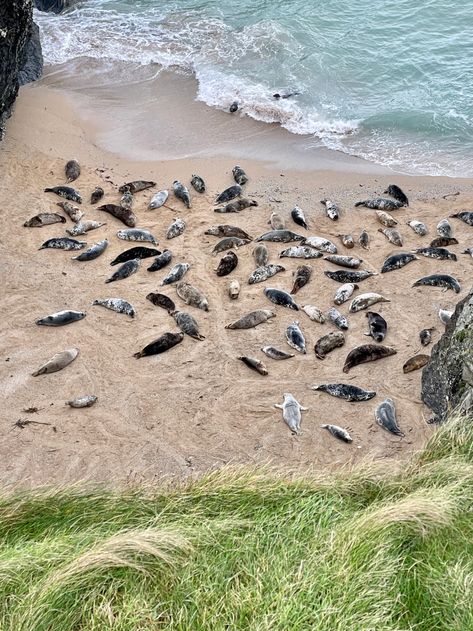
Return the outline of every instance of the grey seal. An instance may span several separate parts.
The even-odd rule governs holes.
[[[420,236],[424,236],[428,233],[428,229],[424,223],[417,220],[411,220],[407,222],[407,224],[414,232]]]
[[[338,236],[345,247],[349,249],[352,249],[355,245],[353,237],[351,234],[339,234]]]
[[[333,221],[337,221],[340,216],[340,207],[334,202],[328,199],[324,199],[319,202],[324,205],[326,211],[327,217]]]
[[[383,341],[387,333],[387,323],[385,319],[379,314],[375,312],[367,312],[366,316],[368,319],[369,332],[364,335],[370,336],[377,342],[379,343]]]
[[[188,190],[182,183],[177,180],[173,181],[173,191],[175,196],[183,202],[185,206],[189,209],[191,208],[191,200],[190,195]]]
[[[240,198],[242,199],[235,200],[231,202],[226,204],[223,208],[215,208],[213,212],[222,213],[237,213],[247,208],[251,207],[258,206],[258,201],[252,200],[245,198]]]
[[[295,241],[300,241],[305,240],[303,236],[286,229],[284,230],[273,230],[264,234],[260,236],[255,239],[256,242],[266,241],[271,242],[280,242],[285,243]]]
[[[384,211],[382,211],[376,210],[376,215],[380,223],[386,227],[393,227],[398,224],[397,220],[388,213]]]
[[[147,268],[147,271],[152,272],[158,271],[166,266],[171,262],[172,258],[172,251],[165,249],[161,254],[156,257],[151,266]]]
[[[240,165],[236,165],[232,170],[232,174],[234,179],[236,183],[237,184],[241,186],[245,185],[248,181],[248,177],[246,173]]]
[[[72,229],[66,229],[66,232],[71,236],[77,236],[85,234],[90,231],[102,227],[107,224],[104,222],[99,222],[92,220],[87,220],[85,221],[81,221],[75,224]]]
[[[290,258],[295,258],[312,259],[321,258],[323,255],[322,251],[313,248],[309,246],[293,246],[289,248],[284,250],[279,253],[279,258],[287,257]]]
[[[233,251],[229,251],[220,261],[216,271],[217,276],[221,277],[229,274],[237,267],[238,263],[238,257]]]
[[[430,356],[425,354],[418,354],[412,357],[411,357],[404,363],[402,372],[406,374],[424,367],[430,360]]]
[[[222,237],[236,237],[242,239],[248,239],[250,242],[253,238],[244,230],[238,227],[226,224],[222,225],[215,225],[210,227],[206,230],[204,234],[213,236]]]
[[[65,404],[73,408],[83,408],[90,407],[98,401],[98,397],[94,395],[82,395],[84,396],[77,397],[73,399],[66,401]]]
[[[448,219],[443,219],[437,224],[436,228],[437,234],[441,237],[448,238],[452,238],[453,236],[453,232],[452,227]]]
[[[285,221],[277,212],[273,211],[270,216],[270,218],[268,222],[273,230],[283,230],[286,228]]]
[[[407,197],[400,187],[396,185],[389,185],[387,189],[382,194],[388,194],[396,200],[400,202],[404,206],[409,206],[409,202]]]
[[[185,312],[179,311],[175,311],[171,314],[181,331],[191,337],[200,341],[204,340],[206,338],[200,334],[198,324],[194,317],[190,314]]]
[[[193,174],[190,182],[193,188],[199,193],[204,193],[206,189],[205,183],[202,177],[199,176],[195,174]]]
[[[400,429],[397,423],[395,405],[393,399],[387,398],[375,409],[375,418],[378,425],[397,436],[404,437],[405,435]]]
[[[403,239],[399,231],[394,228],[386,228],[382,229],[380,227],[377,231],[382,233],[386,237],[388,241],[394,245],[402,247],[403,243]]]
[[[74,206],[68,202],[58,202],[56,205],[66,212],[70,219],[74,222],[78,222],[82,218],[84,214],[78,207]]]
[[[471,211],[461,211],[463,212],[456,213],[449,216],[451,218],[457,218],[461,220],[465,223],[470,226],[473,226],[473,212]]]
[[[400,201],[383,198],[375,198],[373,199],[365,200],[357,202],[353,205],[356,207],[364,206],[364,207],[372,209],[392,211],[400,208],[404,205]]]
[[[272,346],[266,346],[261,348],[261,351],[266,355],[272,359],[277,360],[283,360],[291,358],[295,356],[295,355],[291,353],[287,353]]]
[[[90,203],[93,205],[97,203],[103,198],[104,194],[104,189],[100,187],[95,187],[95,188],[91,194],[91,196]]]
[[[151,210],[157,209],[165,205],[169,194],[168,190],[161,190],[154,195],[150,200],[148,205],[148,209]]]
[[[258,267],[262,267],[267,265],[269,258],[269,253],[268,249],[264,243],[260,243],[254,248],[252,253],[256,263]]]
[[[360,234],[358,240],[359,245],[364,249],[368,250],[369,249],[369,245],[370,239],[368,232],[364,229]]]
[[[373,292],[369,292],[367,293],[361,294],[355,297],[352,301],[349,308],[350,313],[354,313],[365,309],[375,304],[382,302],[390,302],[390,299],[385,298],[383,295]]]
[[[321,324],[324,324],[326,320],[324,313],[314,305],[302,305],[302,311],[308,315],[309,319],[313,321],[317,322]]]
[[[178,263],[174,265],[162,281],[161,284],[162,286],[174,283],[180,281],[188,271],[191,266],[187,263]]]
[[[159,250],[142,246],[136,246],[125,251],[118,255],[110,264],[111,266],[128,261],[135,258],[145,259],[154,256],[158,256],[162,253]]]
[[[355,290],[359,288],[358,284],[352,283],[344,283],[336,292],[334,298],[334,303],[338,306],[346,302],[352,295]]]
[[[133,194],[156,186],[156,182],[152,181],[137,180],[135,181],[128,182],[119,187],[119,192],[124,193],[128,190]]]
[[[455,293],[460,293],[461,289],[460,284],[457,279],[450,275],[446,274],[431,274],[433,275],[426,276],[419,279],[411,287],[425,286],[429,286],[444,287],[443,291],[447,291],[449,289],[455,290]]]
[[[126,190],[123,194],[120,200],[120,206],[124,209],[130,211],[132,210],[133,202],[134,200],[133,195],[130,190]]]
[[[83,252],[77,256],[72,257],[72,260],[85,261],[90,261],[96,259],[104,253],[108,246],[108,239],[103,240],[93,245]]]
[[[294,273],[294,279],[293,286],[290,293],[294,295],[302,288],[309,283],[312,273],[312,267],[308,265],[303,265],[298,267]]]
[[[184,337],[184,333],[181,332],[177,333],[167,332],[146,346],[140,351],[132,355],[136,358],[158,354],[160,354],[181,343]]]
[[[155,245],[159,244],[157,240],[150,231],[143,229],[131,228],[118,231],[116,236],[120,239],[130,241],[149,242]]]
[[[176,285],[176,291],[179,297],[183,300],[189,305],[194,306],[205,311],[209,311],[208,301],[205,295],[197,288],[185,282],[181,282]]]
[[[289,393],[283,393],[283,404],[276,404],[273,406],[283,410],[283,419],[293,434],[300,435],[301,433],[301,411],[307,411],[308,408],[301,406],[299,402],[295,399],[293,395]]]
[[[291,217],[294,222],[295,223],[300,226],[306,229],[308,229],[308,225],[307,224],[304,213],[300,207],[296,206],[292,209],[291,213]]]
[[[166,310],[170,315],[176,310],[176,306],[173,300],[164,294],[158,293],[149,293],[145,298],[150,301],[153,305],[158,306]]]
[[[353,368],[363,363],[374,361],[396,354],[397,352],[394,348],[371,344],[364,345],[361,345],[355,348],[347,355],[343,369],[343,373],[347,373]]]
[[[376,396],[376,391],[366,390],[360,387],[351,384],[337,383],[332,383],[328,384],[311,385],[311,389],[315,391],[320,391],[328,394],[334,397],[342,399],[351,402],[360,402],[369,400]]]
[[[343,270],[329,271],[327,270],[323,272],[327,277],[340,283],[357,283],[362,281],[372,276],[376,275],[376,273],[365,270],[353,271]]]
[[[463,251],[462,250],[462,254],[467,254],[473,257],[473,247],[469,247],[471,248],[468,248]]]
[[[123,206],[114,204],[106,204],[98,207],[97,208],[98,211],[106,212],[124,223],[127,227],[133,228],[136,226],[137,218],[131,209],[125,208]]]
[[[240,284],[238,280],[234,279],[232,280],[231,280],[228,286],[228,296],[229,294],[230,299],[234,300],[238,299],[240,292]]]
[[[94,306],[102,306],[110,310],[130,316],[132,318],[137,314],[133,306],[128,302],[120,298],[108,298],[106,299],[95,299],[92,304]]]
[[[259,267],[253,271],[248,280],[248,284],[256,284],[264,281],[272,277],[278,273],[285,271],[284,267],[280,265],[269,264]]]
[[[324,260],[328,261],[339,266],[353,269],[357,269],[362,264],[363,260],[358,258],[349,256],[341,255],[335,255],[331,254],[333,255],[324,256]]]
[[[316,236],[312,236],[304,239],[301,245],[307,245],[316,249],[333,254],[337,254],[337,248],[335,244],[329,240],[325,238]]]
[[[216,197],[216,204],[218,204],[230,201],[236,197],[240,196],[242,192],[242,189],[240,185],[236,184],[226,189]]]
[[[426,257],[435,259],[440,260],[448,260],[457,261],[457,255],[444,248],[438,248],[426,247],[424,248],[420,248],[415,250],[416,253]]]
[[[83,319],[86,315],[86,313],[81,311],[67,310],[63,310],[44,317],[35,321],[37,325],[50,326],[61,326],[69,324]]]
[[[80,175],[81,171],[81,167],[77,160],[73,159],[67,162],[65,166],[65,170],[66,180],[69,183],[75,181]]]
[[[140,267],[141,263],[141,259],[136,258],[125,262],[126,263],[121,264],[119,268],[112,274],[113,275],[104,282],[108,283],[114,282],[116,281],[127,278],[137,272]]]
[[[263,292],[268,299],[275,304],[297,311],[299,310],[299,308],[290,294],[282,290],[274,288],[265,288]]]
[[[447,247],[453,245],[457,245],[459,241],[455,238],[439,237],[431,241],[430,246],[431,247],[435,248],[440,247]]]
[[[233,101],[231,105],[230,106],[229,111],[230,113],[234,113],[238,110],[239,106],[239,105],[238,101]]]
[[[44,188],[44,192],[51,192],[70,201],[72,201],[81,204],[82,202],[82,197],[74,188],[66,186],[57,186],[55,187]]]
[[[349,327],[347,318],[343,315],[335,308],[331,307],[327,312],[327,317],[329,321],[341,330],[347,330]]]
[[[56,223],[65,223],[66,219],[62,215],[55,213],[39,213],[25,222],[23,225],[25,227],[42,227],[46,225],[50,225]]]
[[[171,223],[166,232],[166,239],[171,239],[175,238],[179,236],[184,232],[186,228],[186,224],[184,220],[180,218],[174,218],[173,222]]]
[[[261,310],[256,310],[249,313],[235,321],[225,326],[226,329],[248,329],[253,328],[265,322],[276,315],[273,311],[260,309]]]
[[[419,334],[419,338],[422,345],[422,346],[426,346],[430,344],[432,340],[432,332],[436,329],[432,327],[430,328],[422,329]]]
[[[268,371],[265,365],[258,359],[247,356],[239,356],[238,359],[240,360],[247,366],[253,370],[264,376],[268,375]]]
[[[213,255],[233,248],[237,249],[251,242],[247,239],[241,239],[237,237],[225,237],[216,244],[213,249],[212,252]]]
[[[56,237],[47,240],[41,245],[39,249],[51,249],[74,250],[78,250],[83,248],[88,244],[84,241],[78,241],[74,239],[66,237]]]
[[[332,332],[318,339],[314,347],[316,357],[319,359],[324,360],[327,354],[336,348],[343,346],[345,343],[345,334],[341,331],[335,331],[337,332]]]
[[[60,352],[56,354],[31,375],[35,377],[44,374],[48,374],[62,370],[75,360],[79,353],[79,349],[72,347]]]
[[[288,325],[285,335],[287,343],[293,348],[302,354],[306,354],[306,345],[305,338],[299,326],[299,321],[294,321]]]
[[[403,252],[401,252],[390,256],[385,260],[381,269],[381,273],[385,273],[393,271],[401,268],[415,260],[419,260],[415,254]]]
[[[327,429],[331,435],[340,440],[346,443],[351,443],[353,440],[347,430],[339,426],[331,424],[322,424],[321,427]]]

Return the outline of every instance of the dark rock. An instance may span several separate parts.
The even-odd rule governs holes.
[[[473,411],[473,288],[467,297],[457,304],[455,311],[438,343],[433,348],[429,364],[423,369],[421,397],[423,401],[434,413],[439,421],[443,421],[451,410],[457,410],[468,412]]]
[[[40,40],[39,29],[38,25],[33,22],[29,38],[25,50],[25,62],[18,76],[19,84],[20,86],[30,82],[35,81],[41,77],[43,68],[43,58]]]
[[[34,0],[35,7],[40,11],[49,12],[53,12],[58,14],[73,5],[77,0]]]

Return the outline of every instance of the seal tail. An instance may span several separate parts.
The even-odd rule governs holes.
[[[361,202],[357,202],[353,205],[356,207],[363,206],[364,204],[364,203],[362,200]]]
[[[143,357],[144,355],[143,351],[140,351],[136,353],[132,356],[138,359],[139,358]]]

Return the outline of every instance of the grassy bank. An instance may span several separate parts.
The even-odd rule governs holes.
[[[293,630],[330,631],[473,630],[473,423],[457,418],[439,430],[424,452],[399,473],[384,463],[359,469],[356,473],[293,479],[253,470],[222,470],[187,486],[122,492],[36,491],[2,497],[0,504],[0,628],[5,631],[144,630]]]

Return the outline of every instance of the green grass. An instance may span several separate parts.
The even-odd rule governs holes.
[[[297,478],[254,469],[223,469],[192,483],[119,491],[71,489],[18,492],[0,497],[0,630],[5,631],[130,631],[177,630],[320,631],[473,631],[473,422],[455,418],[439,430],[422,453],[401,469],[385,463],[366,465],[353,472]]]

